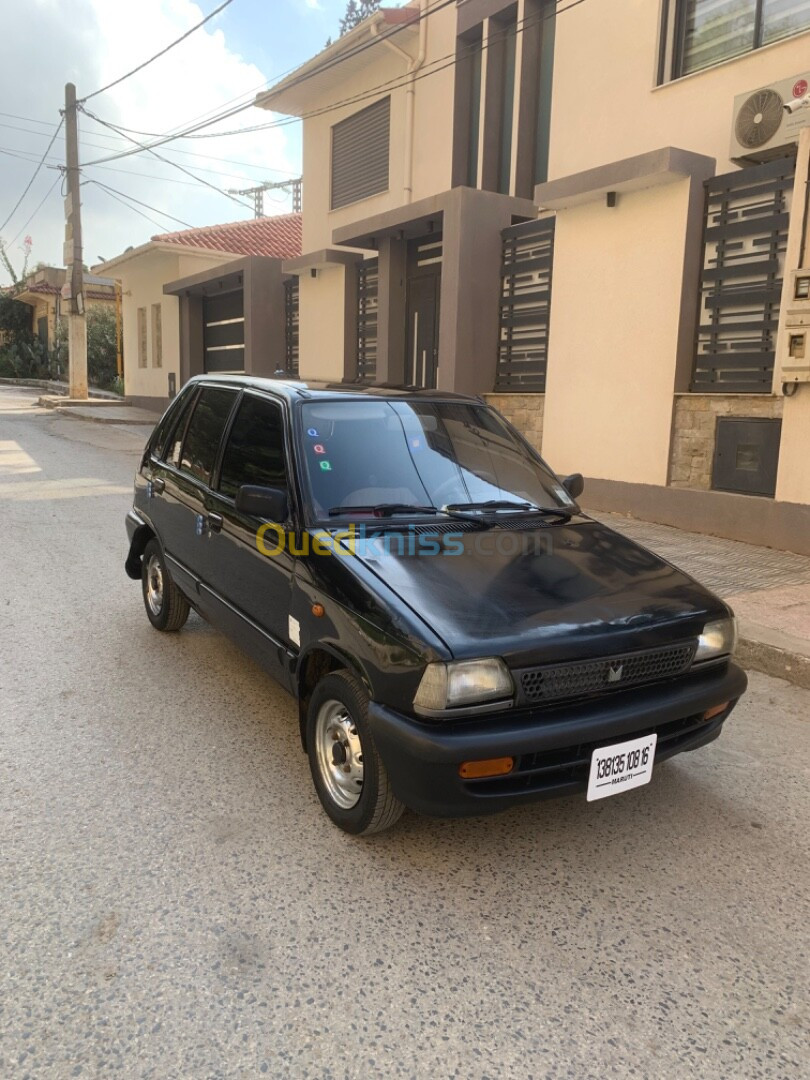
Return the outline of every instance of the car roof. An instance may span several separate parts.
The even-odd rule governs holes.
[[[298,380],[283,378],[264,378],[247,375],[212,375],[194,375],[188,382],[193,383],[200,382],[261,390],[295,401],[341,397],[349,399],[366,400],[370,398],[385,399],[451,400],[482,403],[482,398],[454,393],[448,391],[430,390],[411,386],[379,384],[369,385],[354,383],[336,383],[314,380]]]

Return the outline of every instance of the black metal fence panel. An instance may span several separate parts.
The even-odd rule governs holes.
[[[749,167],[707,180],[703,259],[695,356],[691,386],[692,392],[743,393],[766,393],[771,391],[787,238],[795,170],[795,154]]]
[[[544,392],[546,381],[555,227],[555,218],[551,217],[511,226],[503,231],[500,314],[500,335],[495,390],[502,392]]]
[[[357,296],[358,300],[357,323],[357,381],[373,383],[376,376],[378,320],[378,260],[374,258],[357,263]]]
[[[297,377],[299,373],[299,282],[297,277],[291,277],[284,280],[285,298],[285,370],[287,375]]]

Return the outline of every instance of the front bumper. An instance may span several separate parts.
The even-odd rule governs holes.
[[[567,795],[586,790],[593,748],[657,731],[656,762],[709,743],[721,733],[722,725],[747,686],[746,674],[731,662],[701,674],[691,673],[675,681],[631,690],[600,698],[556,707],[493,714],[478,720],[443,725],[423,723],[373,701],[369,706],[369,718],[375,741],[398,799],[420,813],[437,816],[468,816],[494,812],[530,800]],[[491,779],[463,780],[457,771],[461,762],[509,756],[517,759],[512,773]],[[703,713],[727,701],[731,704],[719,715],[706,722]]]

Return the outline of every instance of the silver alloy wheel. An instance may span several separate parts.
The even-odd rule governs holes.
[[[154,553],[148,561],[146,579],[147,584],[146,593],[147,603],[152,614],[156,617],[160,616],[164,602],[164,588],[163,571],[159,557]]]
[[[362,746],[356,726],[344,704],[331,698],[320,707],[315,724],[316,755],[319,769],[324,785],[331,799],[342,809],[350,809],[356,805],[362,793],[364,771]]]

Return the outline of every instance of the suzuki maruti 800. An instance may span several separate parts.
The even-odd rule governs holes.
[[[581,476],[559,479],[518,432],[481,400],[434,391],[202,376],[189,381],[155,428],[141,459],[128,523],[128,576],[141,581],[147,617],[158,631],[178,631],[192,608],[232,638],[299,700],[300,735],[320,801],[332,821],[351,834],[373,833],[394,824],[406,806],[431,816],[477,815],[541,798],[580,793],[592,801],[647,784],[660,761],[714,740],[746,687],[746,676],[733,661],[735,622],[729,607],[688,575],[580,510]]]

